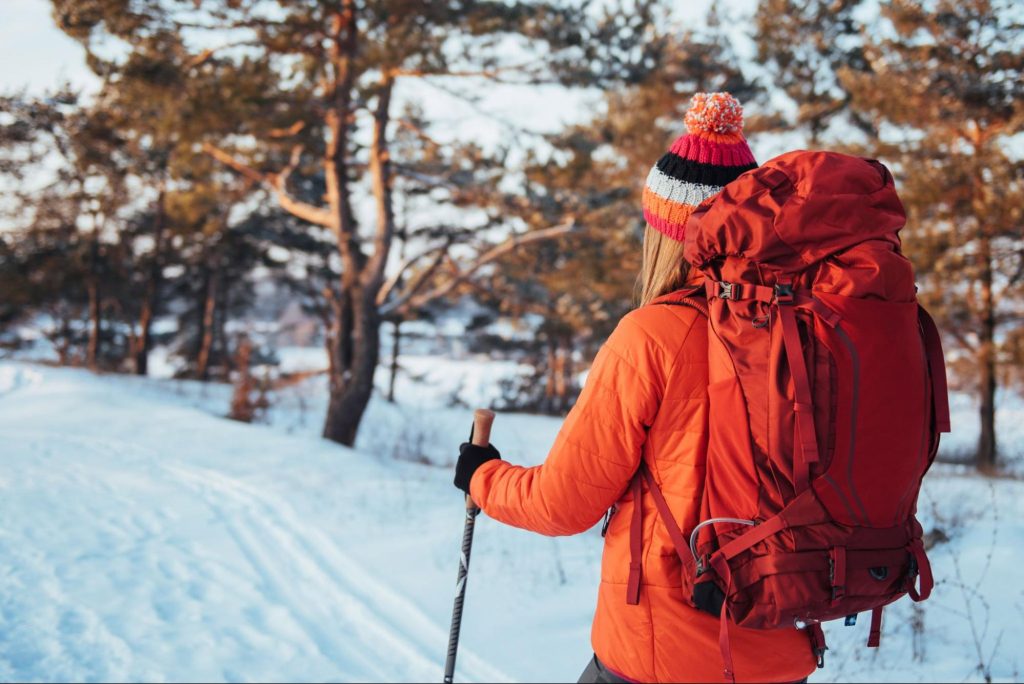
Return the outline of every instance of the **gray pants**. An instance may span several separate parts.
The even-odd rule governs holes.
[[[595,655],[584,670],[579,679],[577,684],[626,684],[629,680],[624,679],[606,669]]]
[[[585,669],[578,680],[578,684],[626,684],[631,680],[626,680],[605,668],[595,655]],[[798,681],[796,684],[806,684],[808,678]]]

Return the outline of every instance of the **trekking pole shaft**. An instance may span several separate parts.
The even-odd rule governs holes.
[[[480,510],[468,495],[465,499],[466,507],[466,514],[459,567],[444,678],[445,684],[450,684],[453,680],[463,609],[475,523],[476,518]],[[471,442],[478,446],[487,446],[490,441],[490,432],[495,413],[482,409],[475,411],[473,428],[471,434]]]

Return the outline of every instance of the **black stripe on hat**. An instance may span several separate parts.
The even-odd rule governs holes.
[[[663,173],[679,181],[687,182],[719,187],[723,186],[734,180],[747,171],[757,168],[757,163],[739,166],[726,166],[703,163],[685,159],[669,151],[658,160],[657,167]]]

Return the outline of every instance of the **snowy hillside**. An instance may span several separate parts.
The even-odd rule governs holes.
[[[414,461],[449,462],[468,430],[469,410],[441,408],[450,389],[433,396],[409,385],[404,406],[373,402],[357,452],[318,439],[323,398],[315,381],[278,396],[268,425],[245,425],[224,420],[229,388],[3,363],[0,367],[0,680],[306,680],[437,681],[442,673],[462,517],[460,497],[450,484],[451,470]],[[929,476],[921,506],[926,529],[937,542],[931,553],[938,582],[933,598],[918,611],[904,602],[888,612],[881,650],[863,649],[868,625],[829,627],[829,664],[813,681],[1019,680],[1019,631],[1024,624],[1024,591],[1016,578],[1024,559],[1024,482],[984,479],[941,465]],[[574,681],[589,656],[589,623],[596,591],[601,541],[596,531],[554,541],[481,520],[477,531],[457,680]],[[492,437],[507,459],[522,463],[542,461],[560,423],[552,418],[502,414]],[[475,401],[485,367],[467,364],[462,395]],[[448,365],[441,370],[450,381],[460,370]]]

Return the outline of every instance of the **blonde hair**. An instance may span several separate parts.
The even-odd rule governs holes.
[[[680,288],[685,282],[689,274],[689,265],[683,257],[684,242],[670,238],[648,225],[645,230],[643,244],[643,254],[641,272],[637,280],[636,295],[638,306],[647,305],[656,298]]]

